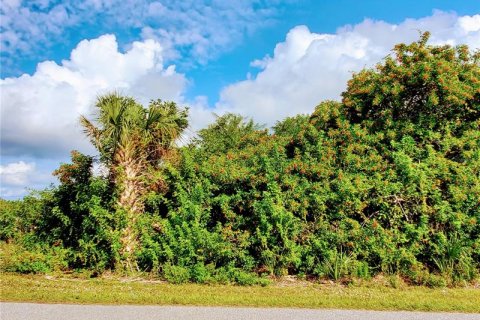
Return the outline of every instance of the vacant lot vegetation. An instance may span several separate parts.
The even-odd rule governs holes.
[[[100,155],[96,158],[72,151],[72,161],[54,172],[61,184],[17,201],[0,201],[1,269],[13,273],[85,272],[101,276],[104,272],[149,274],[178,284],[186,283],[266,285],[270,276],[293,276],[348,282],[371,279],[381,274],[400,279],[411,285],[442,287],[464,286],[478,279],[480,264],[480,54],[465,47],[429,46],[427,33],[417,43],[396,45],[390,56],[376,66],[353,75],[340,101],[321,102],[312,114],[287,118],[268,130],[238,115],[228,114],[218,117],[215,123],[200,131],[196,139],[186,146],[176,148],[174,144],[187,126],[187,111],[170,102],[153,101],[145,108],[131,98],[113,94],[98,98],[96,119],[82,118],[82,124]],[[143,290],[140,285],[105,281],[47,281],[39,277],[21,277],[3,276],[4,299],[39,299],[65,301],[77,296],[84,302],[115,302],[115,290],[124,302],[137,303],[183,303],[234,304],[327,307],[334,298],[337,307],[365,307],[419,309],[428,310],[434,304],[443,305],[437,310],[478,310],[471,301],[478,301],[478,291],[467,289],[432,291],[424,288],[400,290],[309,286],[305,288],[254,287],[249,288],[184,285],[178,286],[149,284]],[[100,161],[108,171],[105,177],[93,176],[93,161]],[[146,294],[143,302],[142,290],[166,294]],[[122,289],[131,285],[139,294]],[[74,294],[77,285],[87,288]]]

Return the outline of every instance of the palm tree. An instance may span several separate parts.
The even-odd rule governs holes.
[[[130,269],[132,265],[132,254],[136,248],[137,238],[134,229],[137,218],[143,211],[143,197],[147,189],[149,174],[153,170],[158,169],[165,157],[172,149],[176,141],[188,125],[188,110],[179,108],[174,102],[164,102],[160,100],[151,101],[147,109],[132,98],[113,93],[98,98],[96,105],[98,113],[94,124],[83,115],[80,120],[85,132],[99,152],[101,161],[106,165],[109,171],[109,178],[118,195],[117,205],[126,213],[127,219],[126,227],[122,230],[121,243],[121,253]]]

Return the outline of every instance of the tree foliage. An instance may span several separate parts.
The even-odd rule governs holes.
[[[448,45],[440,46],[428,46],[429,32],[422,34],[420,41],[409,44],[397,44],[393,50],[393,54],[377,65],[375,69],[366,69],[354,75],[348,84],[348,88],[343,94],[343,103],[349,110],[348,114],[350,119],[355,122],[369,119],[383,122],[387,121],[408,120],[428,126],[441,126],[446,121],[471,121],[480,118],[480,107],[478,103],[480,96],[480,71],[478,67],[480,60],[480,52],[473,53],[464,45],[453,47]]]

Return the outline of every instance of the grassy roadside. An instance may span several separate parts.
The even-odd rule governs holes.
[[[408,287],[396,289],[377,285],[344,287],[339,285],[300,284],[286,285],[275,284],[265,287],[256,286],[244,287],[229,285],[202,285],[194,284],[174,285],[160,282],[134,281],[127,281],[116,279],[92,279],[56,278],[37,275],[33,276],[10,274],[0,274],[1,290],[1,301],[17,301],[51,303],[105,304],[172,305],[244,306],[263,307],[333,308],[381,310],[398,310],[480,312],[480,289],[466,288],[431,289],[423,287]]]

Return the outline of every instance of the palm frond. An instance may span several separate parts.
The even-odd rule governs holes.
[[[84,116],[82,116],[84,115],[80,116],[80,122],[83,128],[84,133],[89,137],[92,143],[96,148],[101,149],[102,147],[101,139],[102,131],[98,128],[90,121]]]

